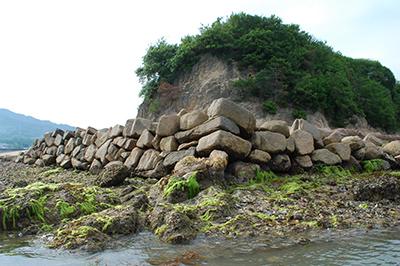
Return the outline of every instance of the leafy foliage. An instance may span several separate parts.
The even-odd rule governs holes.
[[[274,16],[268,17],[254,16],[243,13],[233,14],[225,19],[219,18],[210,26],[202,26],[198,35],[183,37],[179,45],[168,44],[162,39],[148,49],[147,53],[143,58],[143,66],[137,69],[136,73],[144,84],[140,95],[148,99],[157,98],[166,87],[164,81],[172,85],[179,72],[189,70],[199,59],[202,54],[208,53],[222,58],[229,62],[236,61],[241,70],[252,66],[257,72],[246,79],[239,79],[231,85],[244,91],[244,99],[253,96],[258,97],[263,103],[267,100],[274,102],[279,106],[291,105],[295,108],[298,115],[303,116],[305,110],[323,109],[330,118],[333,125],[344,126],[354,114],[366,117],[370,124],[388,130],[397,130],[399,125],[400,103],[400,85],[396,81],[392,72],[377,61],[362,59],[354,59],[343,56],[340,52],[334,52],[332,48],[303,31],[296,25],[283,24],[281,18]],[[163,103],[171,102],[171,98],[163,96]]]

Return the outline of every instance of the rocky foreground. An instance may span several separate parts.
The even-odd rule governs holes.
[[[119,246],[119,237],[133,234],[146,230],[151,231],[162,240],[171,243],[188,243],[200,235],[209,236],[224,236],[231,238],[266,236],[270,237],[297,236],[301,233],[312,231],[322,232],[326,229],[342,229],[358,227],[375,228],[398,225],[400,216],[400,194],[399,171],[378,172],[378,166],[363,173],[350,172],[334,166],[317,167],[312,171],[286,176],[277,176],[271,172],[251,171],[241,175],[221,175],[216,169],[223,167],[226,162],[216,155],[206,159],[189,157],[185,160],[194,160],[207,166],[207,171],[199,171],[185,178],[169,176],[159,179],[126,177],[127,173],[117,167],[93,176],[87,171],[67,170],[57,166],[44,167],[32,166],[0,158],[0,215],[2,219],[1,230],[20,232],[25,235],[47,235],[49,248],[73,249],[96,251]],[[122,183],[105,188],[97,185],[101,179],[111,176],[124,176]],[[304,237],[294,239],[301,244],[308,243],[310,239]]]

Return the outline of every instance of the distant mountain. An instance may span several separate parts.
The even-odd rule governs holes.
[[[0,143],[6,143],[11,148],[18,148],[29,147],[34,139],[42,138],[44,133],[51,131],[53,131],[57,128],[64,130],[74,130],[77,128],[64,124],[56,124],[49,121],[40,120],[33,117],[15,113],[9,110],[0,108]]]

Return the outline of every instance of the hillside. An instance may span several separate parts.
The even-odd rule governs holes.
[[[21,114],[18,114],[6,109],[0,109],[0,143],[4,143],[8,144],[12,148],[16,148],[29,147],[34,139],[42,138],[44,133],[51,131],[53,131],[57,128],[64,130],[75,130],[76,128],[68,125],[62,124],[56,124],[49,121],[45,121],[34,118],[30,116],[26,116]]]
[[[332,127],[342,127],[357,123],[356,117],[366,119],[371,126],[390,132],[398,131],[400,123],[400,86],[390,69],[373,60],[349,58],[334,50],[324,42],[317,40],[310,34],[300,30],[300,26],[283,24],[280,18],[273,16],[269,18],[249,15],[242,13],[232,15],[224,20],[220,18],[210,26],[202,27],[199,35],[183,37],[180,44],[168,44],[163,38],[150,47],[143,59],[143,65],[135,71],[143,84],[140,95],[145,99],[139,110],[139,116],[155,118],[180,106],[192,110],[204,106],[198,102],[211,102],[218,97],[226,97],[248,106],[255,111],[255,117],[263,117],[289,111],[294,118],[308,118],[310,114],[318,111],[324,114]]]

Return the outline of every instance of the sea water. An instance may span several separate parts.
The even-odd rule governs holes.
[[[118,248],[96,253],[78,252],[44,248],[47,239],[43,237],[34,238],[14,235],[9,233],[3,233],[0,237],[0,265],[21,265],[28,266],[39,265],[43,266],[48,265],[158,265],[164,263],[179,262],[183,265],[191,265],[195,263],[202,265],[400,265],[400,227],[393,227],[373,230],[359,229],[340,231],[325,231],[312,237],[310,243],[303,245],[292,240],[263,237],[240,239],[231,239],[203,237],[198,237],[193,243],[185,245],[173,245],[161,242],[157,237],[147,232],[119,239],[123,245]],[[196,255],[194,260],[182,260],[187,253]]]

